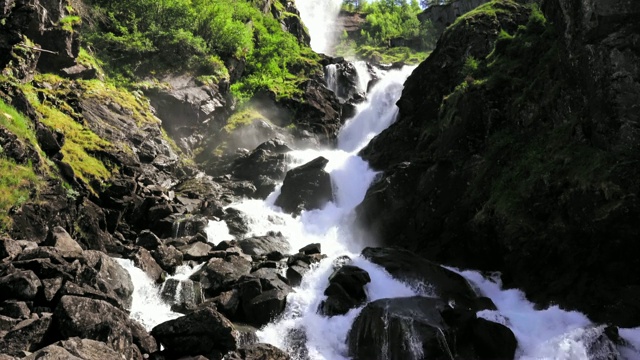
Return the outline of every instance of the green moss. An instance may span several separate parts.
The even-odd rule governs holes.
[[[77,82],[83,92],[83,97],[90,99],[97,99],[106,102],[115,102],[127,112],[128,112],[138,125],[150,123],[158,123],[159,121],[150,111],[148,101],[140,92],[131,92],[115,85],[98,80],[82,80]]]
[[[35,172],[32,164],[22,165],[17,164],[11,160],[4,157],[0,151],[0,233],[11,227],[11,219],[8,214],[11,208],[18,208],[27,201],[36,197],[39,189],[42,185],[42,181]]]
[[[455,21],[451,26],[453,27],[462,25],[466,26],[475,24],[480,17],[490,17],[496,19],[500,15],[510,17],[513,12],[514,7],[519,6],[514,0],[494,0],[487,3],[483,4],[459,17]]]
[[[247,108],[236,112],[228,119],[227,123],[222,130],[229,134],[242,127],[247,126],[258,120],[270,121],[252,107],[247,107]]]
[[[80,16],[74,15],[69,15],[64,17],[60,20],[59,26],[60,25],[64,31],[73,32],[75,27],[81,24],[82,22]]]
[[[403,62],[410,65],[415,65],[425,60],[431,52],[420,51],[407,47],[392,47],[376,46],[362,45],[353,50],[358,58],[361,58],[372,62],[383,63],[388,63]],[[345,52],[344,54],[337,54],[339,55],[349,55]]]
[[[106,164],[98,158],[92,155],[99,151],[111,149],[112,145],[107,141],[101,138],[87,127],[75,120],[78,116],[70,106],[62,100],[66,90],[49,90],[43,93],[45,99],[42,103],[38,98],[38,90],[26,84],[23,88],[30,102],[42,116],[41,122],[50,128],[63,133],[65,137],[65,142],[61,150],[64,157],[64,161],[70,165],[77,177],[81,179],[88,184],[94,179],[100,181],[109,178],[115,168],[109,164]],[[55,84],[55,81],[63,81],[54,75],[39,75],[37,80]]]
[[[104,72],[100,63],[100,61],[87,51],[84,47],[80,47],[78,56],[76,60],[77,63],[96,70],[100,76],[104,76]]]
[[[0,126],[5,128],[23,140],[27,140],[34,147],[38,145],[31,121],[21,114],[14,108],[6,104],[0,98]]]

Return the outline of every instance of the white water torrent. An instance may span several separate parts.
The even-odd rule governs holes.
[[[327,84],[327,88],[332,91],[336,94],[338,94],[338,79],[337,66],[334,64],[330,64],[325,67],[325,80]]]
[[[342,0],[296,0],[295,2],[300,14],[301,19],[307,28],[311,39],[310,44],[312,49],[319,53],[330,54],[340,33],[337,29],[336,21],[342,4]]]
[[[333,270],[332,261],[343,254],[352,258],[353,264],[368,272],[372,281],[365,287],[369,301],[387,298],[421,295],[428,296],[423,287],[416,289],[394,279],[382,268],[367,261],[358,254],[367,244],[360,243],[352,233],[353,210],[363,199],[376,174],[356,153],[374,136],[390,125],[398,114],[395,104],[401,94],[403,83],[412,69],[406,68],[401,71],[390,71],[372,90],[366,103],[359,105],[357,115],[345,124],[338,137],[338,150],[303,150],[290,152],[291,168],[321,156],[330,160],[325,169],[331,176],[336,200],[319,210],[304,212],[295,219],[273,205],[280,192],[278,188],[265,201],[246,200],[230,206],[245,213],[249,219],[250,233],[246,236],[263,235],[269,231],[279,231],[290,241],[292,252],[310,243],[322,243],[322,252],[329,256],[305,275],[300,286],[288,295],[285,313],[275,321],[258,331],[260,341],[270,343],[289,352],[294,359],[298,359],[296,344],[288,342],[288,333],[297,332],[304,341],[308,358],[315,360],[323,359],[332,360],[348,358],[346,339],[350,327],[362,308],[352,310],[342,316],[325,317],[317,314],[318,305],[326,297],[322,294],[328,285],[328,279]],[[539,311],[517,290],[502,290],[498,278],[487,279],[475,271],[462,271],[462,275],[484,296],[490,297],[498,307],[498,311],[481,311],[478,316],[504,324],[513,331],[518,341],[517,358],[521,360],[557,359],[562,360],[581,360],[586,358],[590,333],[598,329],[584,315],[553,307]],[[130,273],[135,285],[132,317],[139,320],[149,329],[156,324],[178,316],[159,300],[159,290],[144,273],[127,260],[119,260]],[[640,359],[640,329],[621,329],[619,334],[629,343],[618,350],[625,359]],[[206,233],[216,242],[228,237],[228,228],[221,222],[212,222]],[[187,277],[193,270],[185,269],[183,274],[175,277]],[[418,360],[422,356],[417,352],[414,357]],[[417,348],[419,340],[413,339]]]

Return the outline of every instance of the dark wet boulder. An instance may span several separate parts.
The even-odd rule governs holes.
[[[18,255],[22,250],[21,246],[15,240],[8,238],[2,238],[0,241],[0,261],[7,259],[10,259]]]
[[[0,341],[0,351],[11,355],[18,356],[25,351],[33,351],[41,347],[46,341],[46,336],[52,322],[52,314],[48,313],[44,313],[37,317],[24,320],[15,325]]]
[[[368,304],[357,317],[350,330],[347,341],[350,355],[355,359],[408,359],[417,358],[450,360],[477,359],[514,359],[517,343],[515,337],[509,329],[502,325],[477,318],[474,311],[462,309],[451,309],[449,305],[440,299],[421,297],[382,299]],[[455,311],[455,317],[448,312]]]
[[[125,312],[104,301],[74,296],[63,296],[55,310],[53,318],[56,333],[63,339],[74,337],[80,337],[104,342],[117,352],[123,354],[128,358],[136,359],[141,357],[139,349],[134,344],[134,340],[131,330],[129,315]]]
[[[269,344],[258,343],[258,344],[243,346],[236,351],[228,354],[224,356],[223,360],[290,360],[291,358],[287,353]]]
[[[205,266],[193,274],[190,279],[198,282],[202,284],[203,291],[209,296],[215,296],[219,294],[223,291],[229,290],[232,284],[236,282],[243,276],[248,275],[251,270],[251,262],[244,258],[239,256],[229,256],[223,259],[221,258],[213,258],[209,260]]]
[[[0,278],[0,300],[10,299],[25,300],[33,300],[36,296],[42,287],[42,283],[33,271],[27,270],[29,271],[18,271]]]
[[[249,323],[259,327],[266,325],[273,320],[285,310],[286,302],[286,298],[288,294],[288,290],[275,289],[263,291],[263,292],[247,301],[243,301],[243,308],[246,319]]]
[[[424,287],[430,291],[436,296],[446,301],[455,301],[458,306],[476,309],[476,302],[477,296],[465,278],[458,274],[409,251],[397,248],[366,248],[361,252],[365,258],[373,263],[383,267],[387,271],[395,278],[408,283],[416,287]]]
[[[355,266],[349,265],[345,265],[334,271],[329,278],[329,285],[323,294],[328,297],[320,305],[320,313],[328,316],[343,315],[352,309],[363,305],[367,298],[364,286],[371,281],[369,274],[364,270]]]
[[[183,261],[183,254],[173,246],[167,246],[162,244],[150,253],[156,261],[163,269],[169,273],[174,273],[178,266],[182,265]]]
[[[191,244],[186,245],[178,248],[178,250],[182,252],[184,260],[193,260],[197,262],[201,262],[206,261],[211,257],[209,253],[213,248],[211,245],[204,242],[197,241]]]
[[[285,212],[293,214],[299,214],[304,210],[311,210],[323,207],[328,202],[333,200],[333,193],[330,175],[324,169],[328,162],[327,158],[319,157],[309,162],[291,170],[287,174],[283,183],[280,196],[276,200],[275,205],[281,207]]]
[[[143,248],[139,248],[137,252],[133,256],[133,260],[135,265],[146,273],[154,282],[159,283],[164,279],[164,271],[162,267],[157,263],[151,254],[147,249]]]
[[[238,179],[251,181],[256,188],[255,197],[264,199],[273,191],[277,183],[284,179],[287,169],[287,161],[286,154],[292,149],[281,140],[276,139],[272,139],[260,145],[253,151],[236,159],[231,165],[231,174]]]
[[[47,246],[51,246],[56,248],[63,253],[66,253],[79,255],[83,250],[81,246],[71,237],[65,229],[59,226],[56,226],[50,231],[45,240],[41,245]]]
[[[227,208],[222,218],[226,223],[228,227],[230,234],[237,237],[242,237],[249,231],[248,220],[245,214],[241,211],[234,208]]]
[[[172,306],[172,310],[183,313],[192,311],[204,301],[202,290],[200,283],[188,279],[184,280],[180,280],[171,278],[165,281],[161,290],[161,297]]]
[[[96,251],[84,251],[83,258],[87,267],[84,269],[93,269],[95,272],[95,280],[99,289],[106,293],[113,293],[121,302],[125,309],[131,306],[134,287],[129,273],[113,259],[103,253]]]
[[[255,236],[238,241],[238,245],[246,255],[264,255],[276,251],[284,254],[289,253],[290,247],[288,242],[281,233],[271,232],[263,236]]]
[[[94,360],[115,359],[120,356],[120,355],[103,342],[101,342],[89,339],[84,339],[75,337],[53,344],[63,348],[79,358],[87,360]]]
[[[165,322],[153,328],[151,333],[165,348],[168,353],[178,357],[192,355],[208,355],[215,352],[225,353],[229,351],[237,350],[239,334],[232,323],[222,315],[216,311],[214,307],[207,307],[179,318]]]
[[[297,264],[289,266],[286,271],[286,277],[289,282],[290,286],[298,286],[300,285],[305,274],[310,271],[310,265],[302,262]]]
[[[151,251],[156,249],[163,244],[159,237],[149,230],[142,230],[136,239],[135,244]]]
[[[299,253],[307,255],[320,254],[321,254],[321,244],[319,243],[314,243],[304,246],[303,248],[299,249]]]

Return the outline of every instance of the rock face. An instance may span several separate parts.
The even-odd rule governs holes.
[[[502,271],[505,285],[524,289],[530,299],[545,304],[552,302],[587,313],[593,319],[630,327],[640,324],[640,311],[633,303],[640,290],[638,279],[628,277],[623,269],[637,266],[638,228],[631,225],[640,214],[637,183],[638,168],[629,164],[640,145],[636,106],[640,101],[638,53],[629,50],[638,39],[638,30],[629,24],[640,20],[640,9],[635,2],[544,0],[541,13],[511,1],[501,0],[482,5],[470,14],[461,17],[443,33],[434,52],[409,76],[399,103],[399,119],[361,152],[374,168],[384,171],[357,209],[359,223],[384,244],[399,245],[437,261],[460,267]],[[497,36],[501,29],[514,36],[508,39]],[[473,58],[479,63],[473,71]]]
[[[362,305],[367,300],[367,295],[364,286],[371,281],[369,274],[362,269],[351,265],[344,265],[335,271],[329,278],[329,285],[324,293],[328,297],[320,305],[320,312],[325,315],[332,316],[346,314],[349,310]]]
[[[280,195],[276,200],[275,205],[280,207],[287,213],[299,214],[304,210],[311,210],[320,208],[333,199],[333,194],[330,175],[323,170],[328,162],[326,158],[320,157],[312,161],[289,171],[286,176],[282,186],[282,190]]]
[[[515,337],[509,329],[502,325],[477,318],[473,312],[462,312],[453,317],[448,316],[449,308],[441,299],[419,297],[382,299],[368,304],[354,322],[348,336],[349,355],[356,359],[499,359],[513,359],[517,345]]]
[[[457,0],[446,4],[438,5],[432,5],[425,9],[422,13],[418,15],[418,19],[422,22],[429,21],[433,24],[438,36],[444,32],[445,28],[454,23],[457,18],[464,14],[489,1],[490,0]]]
[[[239,333],[235,329],[233,324],[213,308],[207,307],[177,319],[168,321],[155,327],[151,332],[165,348],[167,352],[175,356],[200,355],[210,355],[217,352],[223,354],[237,349]]]

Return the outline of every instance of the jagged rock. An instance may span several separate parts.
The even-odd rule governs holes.
[[[279,289],[271,289],[263,292],[249,300],[242,303],[245,316],[248,322],[259,327],[266,325],[283,312],[285,308],[288,291]]]
[[[139,248],[137,252],[133,256],[133,260],[135,265],[146,273],[151,279],[157,283],[163,282],[164,275],[164,271],[160,265],[156,262],[151,254],[147,249],[143,248]]]
[[[289,282],[292,286],[299,286],[301,283],[303,277],[310,269],[309,265],[305,263],[301,265],[292,265],[288,267],[286,273],[286,277]]]
[[[188,279],[184,280],[171,279],[167,279],[162,287],[161,294],[163,300],[172,305],[172,310],[179,312],[184,312],[196,309],[197,306],[203,302],[203,298],[202,289],[200,283]]]
[[[319,311],[323,314],[328,316],[343,315],[352,309],[362,305],[367,300],[367,295],[364,286],[371,281],[369,274],[365,271],[357,267],[349,265],[345,265],[335,271],[329,278],[329,285],[323,294],[328,297],[320,305]]]
[[[283,183],[280,196],[276,200],[275,205],[281,207],[286,213],[299,214],[304,210],[311,210],[320,208],[333,199],[333,194],[330,175],[324,169],[328,162],[326,158],[320,157],[313,160],[308,163],[291,170],[287,174]]]
[[[154,87],[145,91],[152,105],[156,110],[159,117],[163,122],[163,126],[176,142],[179,147],[189,155],[194,150],[206,136],[207,126],[211,121],[219,121],[229,116],[231,101],[227,98],[228,85],[221,84],[199,85],[194,77],[186,75],[179,76],[169,76],[163,79],[163,83],[168,84],[168,88],[160,87]]]
[[[263,143],[250,153],[235,160],[231,165],[232,173],[236,178],[251,181],[256,189],[255,197],[263,199],[267,197],[275,188],[278,182],[285,178],[287,166],[286,153],[292,150],[282,141],[277,139],[272,139]]]
[[[212,307],[206,307],[183,317],[165,322],[153,328],[151,333],[165,348],[167,352],[175,356],[200,355],[207,355],[216,351],[224,353],[237,350],[239,334],[231,322],[218,312]]]
[[[89,80],[94,79],[98,77],[98,73],[96,69],[84,66],[85,65],[77,64],[60,70],[61,74],[66,77],[70,79],[76,80],[80,79],[85,80]]]
[[[31,311],[26,303],[27,302],[11,300],[8,300],[0,303],[0,314],[6,316],[16,319],[20,319],[20,320],[29,318]]]
[[[312,244],[306,245],[306,246],[300,249],[299,248],[299,253],[305,254],[306,255],[321,254],[321,244],[319,243],[314,243]]]
[[[190,279],[198,282],[202,284],[203,291],[210,296],[215,296],[223,291],[227,290],[230,285],[238,281],[243,275],[248,275],[251,270],[251,262],[239,256],[229,256],[224,259],[218,258],[211,258],[204,267],[193,274]]]
[[[0,146],[3,150],[3,154],[10,159],[12,159],[19,164],[25,164],[31,161],[36,163],[34,165],[39,166],[37,154],[33,148],[28,144],[22,141],[14,134],[3,127],[0,127]]]
[[[463,311],[453,320],[447,320],[442,313],[451,308],[441,299],[420,297],[405,298],[381,299],[368,304],[357,317],[353,324],[348,336],[349,355],[356,359],[401,359],[414,358],[418,353],[420,358],[439,359],[448,359],[453,356],[460,359],[513,359],[517,345],[515,337],[511,331],[503,325],[476,318],[473,311]],[[489,340],[490,344],[482,344],[482,340]]]
[[[183,261],[183,254],[173,246],[167,246],[162,244],[154,250],[150,252],[153,257],[162,268],[169,273],[174,273],[178,266],[182,265]]]
[[[276,251],[282,253],[288,253],[290,248],[288,241],[284,237],[281,233],[275,233],[271,232],[264,236],[256,236],[238,241],[238,245],[246,255],[264,255]]]
[[[63,296],[55,310],[53,318],[57,333],[63,338],[80,337],[104,342],[117,352],[123,354],[128,358],[141,359],[140,351],[135,347],[132,333],[130,329],[130,320],[128,314],[104,301],[74,296]]]
[[[458,17],[489,1],[490,0],[458,0],[450,3],[442,4],[437,4],[431,5],[418,15],[418,19],[423,23],[427,21],[434,25],[435,32],[434,35],[437,39],[449,25],[453,24]]]
[[[46,240],[42,244],[42,245],[55,247],[60,251],[64,253],[75,254],[80,254],[83,250],[81,246],[69,235],[65,229],[59,226],[57,226],[52,229],[48,235]]]
[[[259,360],[263,359],[276,360],[290,360],[291,358],[288,354],[272,345],[268,344],[252,344],[254,345],[243,346],[235,352],[227,354],[222,360]]]
[[[138,236],[136,240],[136,245],[143,247],[148,250],[152,251],[156,249],[163,244],[161,240],[154,233],[149,230],[143,230]]]
[[[244,235],[249,231],[248,222],[245,215],[241,211],[234,208],[227,208],[222,218],[226,223],[228,227],[230,234],[237,237],[240,237]]]
[[[446,301],[454,301],[456,305],[478,310],[476,302],[477,296],[467,281],[460,275],[409,251],[396,248],[365,248],[362,252],[362,256],[373,263],[385,268],[393,277],[404,282],[418,286],[427,286],[429,290],[436,296]]]
[[[105,252],[109,249],[114,247],[115,243],[114,239],[107,231],[107,224],[104,212],[101,208],[91,201],[85,198],[78,210],[79,217],[76,222],[78,230],[75,236],[77,241],[88,249]]]
[[[120,357],[120,355],[108,346],[105,343],[89,339],[83,339],[75,337],[53,344],[66,350],[73,355],[86,360],[94,360],[115,359]]]
[[[42,284],[40,280],[33,271],[27,270],[29,271],[18,271],[0,278],[0,300],[12,299],[23,300],[33,300],[36,296],[42,287]]]
[[[8,238],[0,239],[0,260],[11,259],[18,255],[22,250],[19,244],[14,240]]]
[[[234,288],[228,291],[222,293],[211,300],[216,306],[219,311],[229,318],[235,318],[236,313],[240,305],[240,295],[239,290]]]
[[[16,356],[20,355],[22,351],[33,351],[39,348],[45,340],[45,336],[49,330],[52,322],[52,315],[49,313],[45,313],[40,316],[41,317],[24,320],[19,323],[10,330],[0,341],[0,348],[4,354],[5,353]]]
[[[114,260],[103,253],[96,251],[84,251],[83,256],[86,261],[86,265],[96,271],[95,277],[96,281],[100,283],[100,289],[105,292],[113,292],[122,303],[125,308],[129,308],[131,305],[134,287],[128,272]]]
[[[89,360],[79,357],[75,356],[65,349],[57,345],[49,345],[23,358],[23,360],[58,360],[62,359],[71,360]]]
[[[195,242],[195,243],[183,246],[178,249],[183,253],[183,258],[186,260],[193,260],[198,262],[202,262],[207,260],[210,258],[209,253],[212,249],[211,245],[201,242]]]

